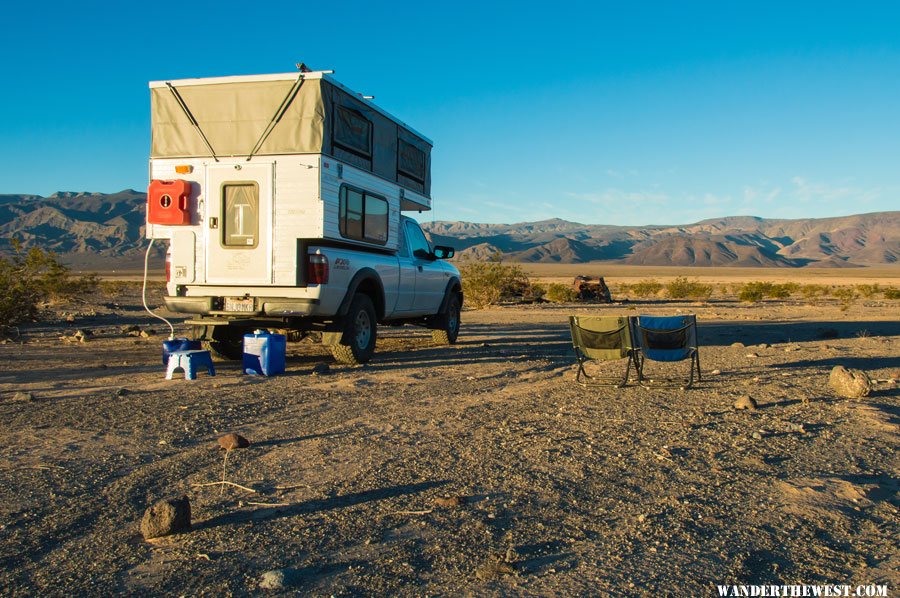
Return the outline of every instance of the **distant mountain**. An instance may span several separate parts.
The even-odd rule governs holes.
[[[584,224],[557,219],[511,224],[490,224],[466,222],[432,222],[422,226],[435,242],[456,247],[458,259],[488,259],[500,252],[507,261],[553,263],[577,263],[600,261],[639,265],[800,267],[852,267],[864,265],[900,264],[900,211],[818,219],[766,219],[750,216],[717,218],[686,225],[629,227]],[[145,249],[144,228],[145,193],[133,190],[111,194],[60,192],[44,198],[36,195],[0,195],[0,251],[8,250],[7,240],[14,237],[22,240],[26,246],[37,245],[54,250],[75,267],[127,269],[141,266]],[[154,246],[154,257],[158,259],[165,250],[164,242]]]
[[[469,248],[489,246],[503,252],[504,259],[511,261],[577,263],[602,260],[637,265],[796,267],[807,265],[817,267],[849,267],[900,263],[900,212],[883,212],[833,218],[785,220],[743,216],[712,219],[686,225],[629,227],[578,224],[557,219],[538,222],[513,224],[480,224],[464,222],[427,222],[424,227],[436,242],[457,247],[459,256],[465,260]]]

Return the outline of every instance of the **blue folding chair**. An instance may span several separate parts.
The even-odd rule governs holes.
[[[642,315],[632,318],[633,335],[637,349],[637,360],[638,380],[641,385],[647,387],[679,387],[685,389],[689,388],[694,384],[695,370],[697,382],[701,380],[696,320],[696,315],[672,316],[651,316]],[[672,378],[646,378],[643,365],[646,360],[661,362],[674,362],[690,360],[690,371],[687,380]]]

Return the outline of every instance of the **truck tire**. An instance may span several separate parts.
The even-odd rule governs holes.
[[[376,344],[377,326],[374,306],[370,298],[366,295],[357,292],[354,296],[344,320],[344,328],[342,337],[340,342],[331,346],[333,357],[340,363],[353,365],[366,363],[372,358]]]
[[[440,327],[432,330],[432,339],[436,344],[445,345],[451,345],[456,343],[460,327],[460,316],[461,308],[458,296],[454,293],[448,301],[445,313],[441,315],[438,321]]]

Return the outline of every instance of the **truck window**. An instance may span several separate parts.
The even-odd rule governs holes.
[[[424,234],[416,223],[411,221],[407,221],[406,226],[406,233],[411,254],[415,254],[416,250],[422,249],[431,254],[431,248],[429,243]]]
[[[339,227],[341,235],[346,238],[380,244],[385,244],[388,239],[388,221],[389,207],[385,198],[346,186],[341,186],[339,208]]]
[[[258,216],[259,204],[259,188],[255,182],[242,182],[238,183],[227,183],[222,185],[222,202],[224,214],[222,219],[223,245],[227,247],[256,247],[258,240],[258,232],[259,220]]]

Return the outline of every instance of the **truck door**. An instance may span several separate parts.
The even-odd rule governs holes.
[[[207,167],[205,228],[206,234],[206,283],[235,285],[270,284],[272,280],[271,245],[272,241],[273,177],[274,163],[251,163],[253,164],[212,165]]]
[[[414,220],[408,219],[405,222],[405,231],[410,253],[410,258],[412,265],[415,269],[415,293],[412,310],[415,314],[430,315],[436,313],[442,301],[449,273],[445,272],[441,261],[429,259],[415,253],[424,251],[427,256],[433,251],[423,232]]]
[[[400,273],[396,305],[394,311],[398,314],[407,314],[413,310],[414,306],[416,274],[417,268],[412,259],[405,230],[407,218],[402,217],[399,228],[399,250],[398,254],[399,272]]]

